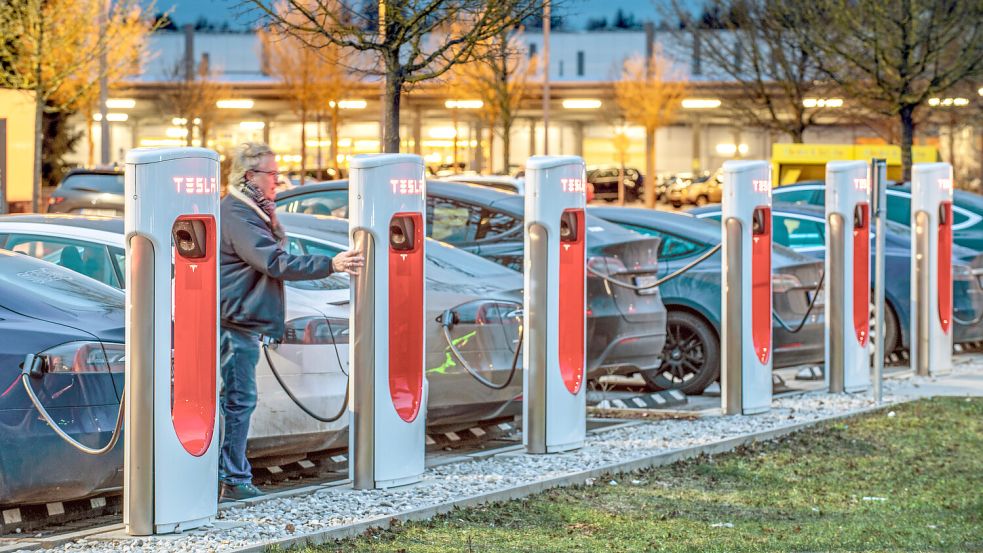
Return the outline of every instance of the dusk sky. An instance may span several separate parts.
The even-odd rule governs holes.
[[[588,19],[606,17],[610,23],[619,8],[629,14],[634,14],[638,21],[658,20],[659,16],[655,5],[667,5],[667,0],[565,0],[563,8],[568,26],[573,29],[581,29]],[[236,19],[235,13],[240,11],[241,0],[156,0],[157,12],[172,9],[172,19],[178,24],[195,23],[201,16],[218,24],[228,21],[230,25],[237,27],[245,25],[247,21]]]

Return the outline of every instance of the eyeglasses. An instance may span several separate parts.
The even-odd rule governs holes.
[[[257,173],[261,173],[270,175],[274,175],[273,176],[275,180],[279,175],[280,174],[278,170],[267,171],[261,170],[252,170],[252,172]]]

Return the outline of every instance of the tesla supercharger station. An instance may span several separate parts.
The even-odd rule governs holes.
[[[406,154],[358,155],[351,160],[349,186],[350,231],[352,243],[365,257],[365,265],[352,288],[353,320],[353,346],[350,350],[350,475],[355,489],[376,489],[413,483],[420,480],[424,471],[425,452],[426,384],[424,372],[425,278],[425,167],[422,157]]]
[[[217,515],[218,465],[218,335],[219,155],[202,148],[132,149],[126,156],[125,191],[126,272],[126,348],[124,476],[124,521],[127,534],[146,535],[183,531],[209,522]]]
[[[948,373],[952,368],[953,326],[953,296],[952,273],[953,177],[951,164],[943,163],[921,163],[913,165],[912,176],[911,228],[914,253],[911,266],[912,340],[911,357],[916,373],[922,375]]]
[[[825,380],[830,392],[862,392],[870,387],[869,323],[870,319],[870,208],[868,170],[870,165],[863,161],[835,161],[827,164],[826,171],[825,203],[827,224],[825,270],[826,287],[825,310]]]
[[[582,158],[571,156],[536,156],[529,158],[526,168],[524,263],[524,317],[523,364],[524,368],[523,441],[528,453],[554,453],[578,448],[583,445],[586,433],[585,358],[586,299],[585,234],[585,166]]]
[[[764,161],[728,161],[723,164],[722,232],[723,277],[722,312],[722,342],[724,346],[721,370],[722,407],[725,414],[757,414],[770,410],[772,395],[772,293],[771,267],[772,245],[771,186],[770,165]]]

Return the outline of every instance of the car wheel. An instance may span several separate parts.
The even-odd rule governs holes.
[[[662,365],[658,368],[640,373],[648,386],[655,390],[678,389],[687,394],[699,394],[719,377],[720,363],[720,342],[713,328],[701,317],[685,311],[669,311],[667,319],[667,334],[666,341],[662,354]]]
[[[885,301],[885,336],[884,349],[885,357],[887,358],[899,347],[898,340],[900,335],[898,319],[894,311],[889,302]],[[877,338],[875,329],[876,319],[875,303],[870,301],[870,326],[871,356],[873,359]]]
[[[705,195],[701,195],[696,198],[696,202],[695,203],[696,205],[701,207],[707,205],[709,202],[709,198]]]
[[[672,204],[672,206],[677,209],[678,209],[682,207],[682,202],[673,201]]]

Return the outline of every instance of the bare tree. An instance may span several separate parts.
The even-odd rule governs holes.
[[[365,54],[369,65],[364,65],[354,55],[351,62],[359,64],[361,71],[384,77],[383,109],[384,113],[383,151],[399,152],[399,111],[401,94],[406,86],[439,77],[455,65],[472,59],[477,45],[516,25],[525,18],[539,12],[543,0],[371,0],[244,0],[243,5],[263,22],[315,49],[331,44]],[[445,32],[454,23],[456,30]]]
[[[656,171],[656,132],[658,128],[668,125],[674,121],[688,87],[681,72],[673,68],[671,62],[663,56],[658,47],[649,60],[638,57],[629,59],[624,64],[621,80],[615,83],[615,97],[625,119],[646,128],[646,172],[644,176],[645,190],[645,204],[649,207],[654,207],[656,199],[655,189]]]
[[[814,58],[799,44],[799,37],[786,25],[779,8],[767,0],[710,0],[705,7],[705,15],[695,21],[686,5],[674,0],[674,10],[684,29],[681,33],[689,34],[690,41],[678,41],[679,48],[687,48],[696,42],[701,42],[699,52],[707,62],[705,71],[712,77],[733,82],[738,86],[739,94],[721,106],[734,117],[750,125],[786,134],[796,143],[802,143],[805,130],[816,123],[816,119],[825,111],[825,106],[810,102],[808,107],[805,100],[823,96],[830,89]]]
[[[529,77],[536,72],[537,60],[526,55],[523,48],[520,31],[504,31],[482,42],[476,50],[476,60],[472,63],[462,64],[455,69],[452,78],[456,90],[472,98],[479,99],[484,103],[479,113],[483,122],[501,137],[503,145],[502,160],[504,172],[510,173],[511,131],[528,87]]]
[[[195,127],[198,127],[201,146],[207,146],[208,132],[221,116],[217,103],[220,99],[227,98],[231,92],[231,88],[217,80],[219,71],[208,64],[204,57],[196,68],[187,67],[182,60],[167,70],[165,79],[167,83],[160,95],[160,106],[164,111],[163,115],[177,118],[182,121],[186,130],[185,141],[187,146],[193,145]]]
[[[351,80],[342,64],[343,52],[335,44],[328,44],[318,50],[311,48],[292,35],[284,33],[280,28],[275,27],[270,30],[261,32],[261,39],[272,74],[280,78],[284,85],[294,111],[301,119],[301,162],[300,185],[305,183],[307,164],[307,141],[306,128],[311,116],[316,116],[320,128],[320,114],[327,112],[331,115],[331,139],[334,162],[337,170],[337,130],[339,115],[339,103],[343,100],[343,96],[351,87]],[[297,20],[297,14],[283,13],[282,17],[289,20]]]
[[[96,87],[103,73],[99,69],[98,57],[128,40],[123,34],[141,26],[134,23],[147,19],[137,0],[120,0],[114,5],[105,25],[101,29],[99,13],[106,5],[100,0],[6,0],[0,3],[0,86],[33,92],[35,104],[35,136],[32,210],[37,212],[40,206],[43,137],[42,122],[44,113],[77,109],[80,101]],[[127,66],[133,63],[131,56],[108,56],[110,62]],[[133,53],[139,58],[141,53],[138,47]]]
[[[898,119],[900,123],[903,179],[910,180],[912,159],[911,151],[916,125],[916,111],[932,97],[942,94],[957,84],[981,75],[983,68],[983,4],[978,0],[778,0],[784,25],[795,32],[800,44],[816,61],[823,73],[844,91],[845,95],[873,112]]]

